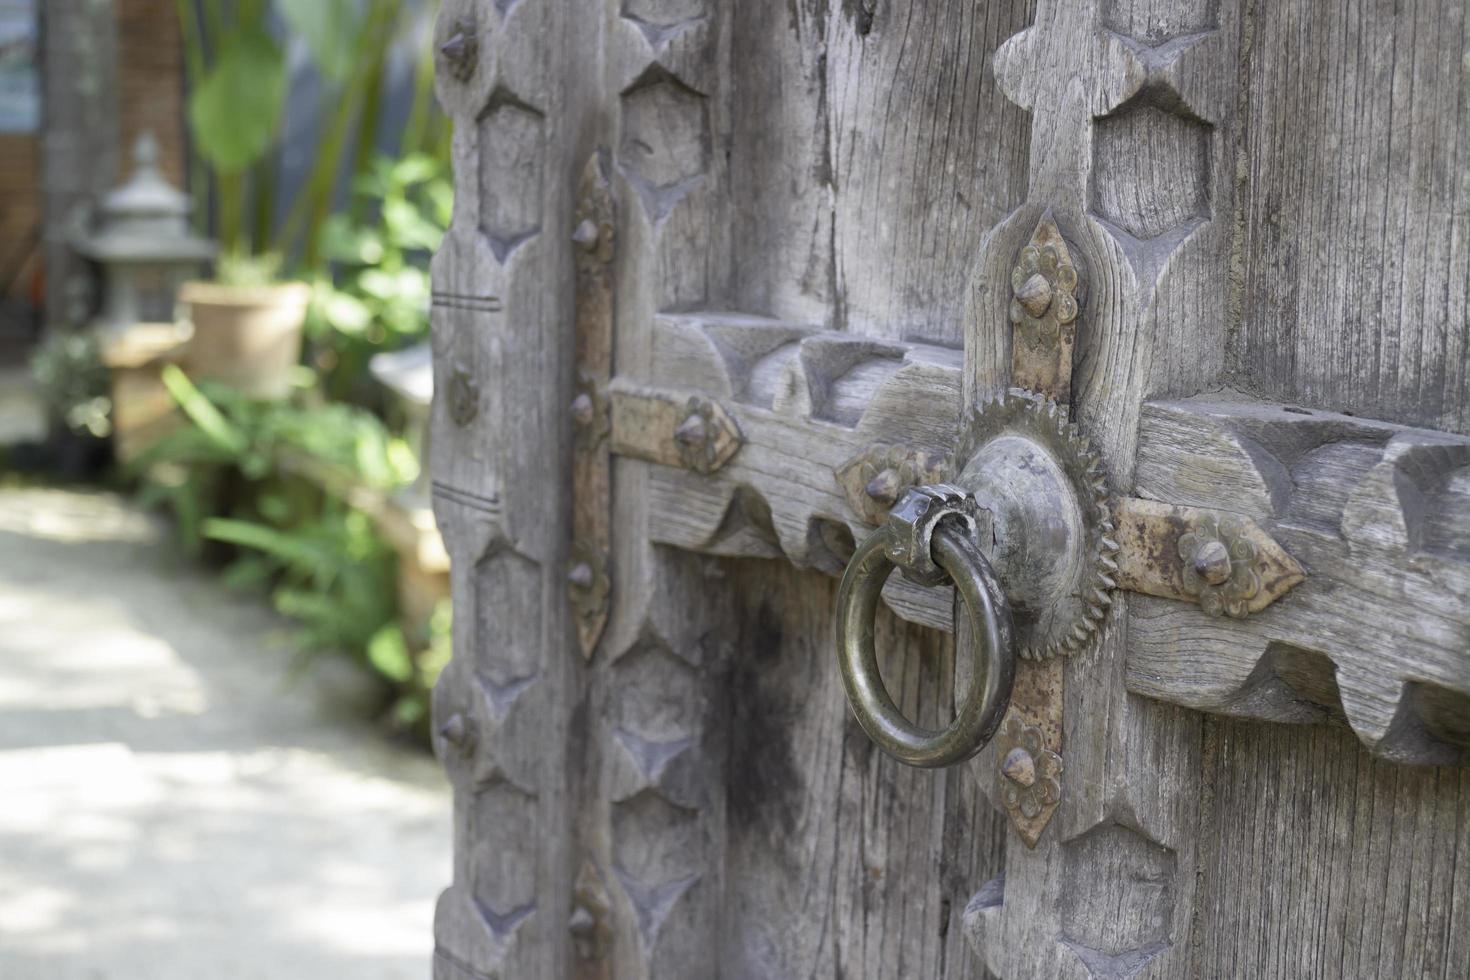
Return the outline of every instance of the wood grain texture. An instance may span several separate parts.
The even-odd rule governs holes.
[[[586,709],[587,752],[581,761],[583,800],[578,817],[581,847],[608,886],[610,944],[604,967],[618,979],[690,976],[710,971],[724,912],[726,702],[718,684],[735,629],[724,593],[709,587],[708,559],[652,546],[646,465],[626,458],[613,459],[613,576],[618,586],[600,661],[594,664]],[[600,6],[607,28],[603,58],[604,109],[613,148],[622,247],[617,265],[614,364],[618,376],[634,384],[647,382],[654,353],[653,323],[660,310],[704,306],[725,294],[730,266],[729,184],[730,82],[726,69],[732,11],[709,0],[606,0]],[[671,412],[668,447],[683,415]]]
[[[1233,193],[1227,164],[1234,121],[1236,22],[1233,4],[1188,35],[1158,43],[1157,31],[1177,28],[1173,4],[1161,19],[1129,0],[1102,5],[1078,0],[1040,0],[1032,24],[1006,41],[995,55],[997,79],[1008,97],[1033,114],[1027,203],[987,233],[977,258],[967,304],[965,398],[972,405],[1008,384],[1010,271],[1034,226],[1048,208],[1088,275],[1072,384],[1074,416],[1106,460],[1115,491],[1130,490],[1140,407],[1153,392],[1195,390],[1216,378],[1223,364],[1224,322],[1209,311],[1224,309],[1228,298],[1229,214]],[[1098,649],[1066,662],[1064,724],[1066,777],[1062,803],[1034,849],[1008,848],[1005,879],[978,891],[965,921],[976,950],[995,973],[1012,978],[1178,976],[1186,964],[1193,921],[1199,738],[1198,717],[1128,694],[1123,688],[1131,596],[1118,596]],[[996,766],[993,748],[980,756],[981,764]]]
[[[847,0],[829,4],[824,42],[828,69],[825,94],[832,193],[832,242],[835,283],[833,326],[870,337],[919,340],[956,348],[964,343],[965,281],[985,232],[1024,200],[1031,129],[1025,113],[1005,97],[991,66],[998,45],[1030,20],[1030,3],[925,3]]]
[[[727,917],[719,955],[722,977],[980,978],[989,975],[965,947],[961,917],[973,888],[1001,870],[1005,825],[977,784],[987,773],[972,764],[936,772],[903,767],[874,748],[849,714],[832,660],[834,581],[813,572],[796,572],[787,563],[747,560],[721,562],[740,628],[723,682],[729,698]],[[953,639],[884,614],[877,624],[882,674],[895,700],[910,717],[933,727],[946,724],[954,708]]]
[[[1470,769],[1405,767],[1371,757],[1347,731],[1208,719],[1202,761],[1206,793],[1201,813],[1198,928],[1186,975],[1202,977],[1322,978],[1460,978],[1470,962],[1470,905],[1464,897],[1470,884]]]
[[[565,579],[570,532],[571,381],[574,352],[573,186],[591,147],[576,125],[590,98],[590,79],[565,70],[574,59],[596,50],[596,28],[556,4],[448,1],[435,31],[439,44],[463,26],[480,40],[470,72],[453,73],[440,61],[439,100],[455,121],[455,218],[433,266],[435,383],[431,467],[436,518],[451,556],[451,583],[456,619],[454,656],[434,692],[435,746],[456,788],[454,881],[441,897],[435,920],[436,978],[567,976],[572,963],[568,922],[576,860],[570,795],[575,776],[564,764],[575,738],[570,718],[579,696],[575,631],[566,610]]]
[[[446,0],[446,21],[467,22],[482,42],[477,71],[440,89],[457,121],[458,215],[436,273],[436,501],[455,559],[456,657],[439,692],[440,746],[457,786],[456,880],[439,912],[439,976],[719,977],[814,976],[1072,978],[1211,976],[1451,975],[1465,959],[1463,837],[1466,790],[1458,774],[1390,768],[1330,727],[1253,729],[1138,694],[1137,653],[1147,642],[1177,661],[1184,647],[1153,630],[1154,599],[1122,600],[1099,649],[1064,665],[1065,796],[1033,852],[1016,845],[997,808],[994,751],[945,774],[905,771],[874,752],[849,720],[830,657],[832,580],[791,564],[834,574],[865,527],[832,473],[866,444],[943,440],[962,408],[1008,384],[1010,267],[1047,207],[1089,276],[1073,381],[1075,415],[1106,457],[1119,493],[1155,485],[1146,403],[1248,382],[1292,317],[1258,318],[1285,296],[1304,310],[1308,267],[1323,290],[1353,293],[1331,269],[1326,229],[1361,231],[1297,178],[1289,205],[1317,227],[1306,251],[1269,221],[1278,179],[1315,154],[1339,167],[1410,176],[1363,204],[1403,246],[1344,263],[1423,292],[1404,308],[1455,319],[1465,284],[1419,273],[1464,251],[1453,227],[1431,240],[1409,216],[1427,200],[1452,221],[1463,181],[1449,164],[1464,110],[1432,118],[1460,85],[1445,39],[1408,49],[1450,0],[1348,10],[1359,23],[1338,25],[1318,0],[1264,7],[1245,0],[1041,0],[1031,6],[859,0],[601,0]],[[619,387],[715,397],[741,425],[748,442],[712,475],[615,457],[611,562],[618,589],[600,655],[583,667],[559,602],[567,531],[572,267],[566,241],[576,171],[595,144],[609,147],[620,212],[614,365]],[[1415,442],[1392,475],[1357,437],[1291,471],[1304,534],[1333,523],[1356,548],[1454,552],[1467,542],[1456,521],[1395,521],[1391,501],[1460,499],[1465,480]],[[1460,365],[1404,376],[1384,354],[1399,335],[1383,317],[1354,321],[1320,386],[1296,366],[1270,365],[1259,390],[1293,399],[1339,392],[1453,428],[1465,407]],[[952,640],[883,613],[884,676],[911,717],[939,723],[953,702]],[[1351,680],[1301,637],[1260,650],[1210,638],[1289,688],[1302,720],[1333,720]],[[1376,106],[1363,121],[1289,120],[1347,69]],[[1422,677],[1400,699],[1439,743],[1463,727],[1464,709]],[[1295,138],[1358,124],[1375,147],[1366,164]],[[1281,49],[1293,32],[1357,39],[1352,51],[1312,50],[1310,80]],[[1410,559],[1415,601],[1447,584]],[[1376,474],[1377,483],[1340,508],[1333,486]],[[1251,485],[1217,478],[1209,491],[1251,502]],[[1389,128],[1384,105],[1409,112],[1405,131]],[[1330,318],[1292,329],[1320,341]],[[1312,643],[1348,641],[1319,622]],[[1433,335],[1454,355],[1454,324]]]
[[[1227,627],[1185,606],[1147,601],[1135,602],[1128,669],[1130,690],[1187,706],[1277,720],[1343,716],[1374,751],[1396,761],[1455,763],[1470,743],[1470,438],[1328,413],[1255,403],[1189,401],[1150,404],[1141,423],[1137,493],[1166,503],[1219,508],[1253,518],[1309,571],[1306,580],[1273,606]],[[1335,697],[1311,711],[1304,696],[1275,665],[1282,658],[1299,665],[1312,656],[1331,677]]]
[[[1265,398],[1470,434],[1470,242],[1460,228],[1470,202],[1470,81],[1464,61],[1470,17],[1460,0],[1436,0],[1386,5],[1365,0],[1256,3],[1251,46],[1242,61],[1241,79],[1249,94],[1240,150],[1241,319],[1231,346],[1234,382]]]

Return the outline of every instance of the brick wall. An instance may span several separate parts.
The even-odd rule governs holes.
[[[119,30],[118,36],[120,73],[119,88],[124,167],[130,169],[130,150],[138,135],[151,130],[159,141],[164,172],[175,185],[183,188],[185,177],[185,140],[183,94],[183,56],[175,0],[116,0],[118,12]]]
[[[162,169],[176,185],[183,188],[186,166],[182,71],[182,49],[174,0],[116,0],[119,73],[117,89],[123,146],[121,179],[131,171],[130,147],[141,132],[152,131],[160,144]],[[10,275],[14,261],[41,218],[39,140],[33,134],[0,134],[0,275]],[[30,298],[37,282],[40,249],[31,255],[8,293],[15,298]]]

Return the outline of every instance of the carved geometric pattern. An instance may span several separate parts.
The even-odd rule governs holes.
[[[497,260],[503,265],[515,250],[540,231],[544,189],[545,121],[543,114],[504,88],[498,88],[493,92],[478,119],[479,149],[480,228]]]
[[[529,903],[511,910],[504,914],[499,914],[477,899],[475,904],[485,924],[497,942],[504,944],[509,940],[521,923],[532,915],[536,908],[535,903]]]
[[[643,738],[624,729],[618,729],[613,735],[637,767],[647,786],[652,787],[658,783],[670,762],[695,744],[695,740],[688,736],[665,741],[657,741]]]
[[[1190,226],[1210,218],[1210,126],[1199,119],[1136,101],[1095,122],[1093,135],[1094,159],[1090,206],[1094,214],[1139,240],[1149,240],[1181,227]]]
[[[503,685],[497,685],[486,676],[479,679],[484,691],[486,700],[489,706],[491,718],[497,722],[503,722],[511,708],[520,698],[523,693],[535,683],[536,676],[514,679]]]
[[[708,0],[624,0],[622,11],[623,18],[638,28],[652,49],[659,51],[666,47],[671,40],[708,18]]]
[[[1102,824],[1062,844],[1067,888],[1061,898],[1062,940],[1099,980],[1124,980],[1137,974],[1151,960],[1170,946],[1177,862],[1174,851],[1120,824]]]
[[[1142,598],[1131,609],[1127,685],[1135,693],[1206,711],[1283,721],[1345,719],[1374,753],[1401,762],[1456,764],[1470,747],[1470,726],[1449,721],[1470,703],[1470,501],[1465,475],[1470,462],[1470,438],[1292,406],[1200,401],[1146,404],[1141,421],[1135,492],[1166,505],[1178,500],[1222,509],[1258,526],[1309,573],[1276,606],[1235,623],[1226,635],[1197,613],[1187,616]],[[1189,477],[1203,466],[1215,477],[1204,483]]]
[[[623,134],[617,155],[620,168],[635,189],[651,222],[657,226],[703,180],[710,166],[711,140],[708,99],[682,82],[660,65],[651,65],[622,94]]]
[[[1143,3],[1136,0],[1103,0],[1101,14],[1103,26],[1116,34],[1137,40],[1153,47],[1185,35],[1204,32],[1217,26],[1218,0],[1171,0],[1167,3]]]
[[[502,942],[536,908],[536,847],[530,843],[539,839],[540,809],[538,799],[502,780],[477,791],[469,804],[468,833],[470,888],[476,906],[487,928]],[[506,845],[517,841],[517,846]]]
[[[639,932],[646,950],[651,950],[656,946],[660,930],[679,898],[698,881],[699,875],[692,875],[662,884],[647,885],[618,868],[615,873],[618,881],[634,908]]]
[[[722,469],[708,477],[690,475],[661,466],[652,468],[651,537],[656,541],[710,554],[787,558],[797,565],[840,574],[854,542],[872,529],[851,507],[849,487],[862,463],[847,465],[875,443],[890,444],[896,432],[911,438],[910,445],[950,446],[960,411],[961,352],[911,343],[889,343],[746,314],[692,312],[660,315],[655,322],[652,382],[734,398],[729,404],[748,446],[760,446],[760,454],[736,453]],[[905,618],[946,629],[953,627],[949,600],[944,590],[922,589],[893,576],[884,597]],[[818,438],[793,440],[793,428],[798,425]],[[871,467],[872,475],[854,490],[862,494],[881,470]],[[811,475],[824,471],[831,475],[818,485]],[[933,452],[926,452],[923,470],[930,472]],[[774,476],[789,472],[790,484]]]
[[[541,626],[539,616],[527,615],[526,610],[540,609],[542,587],[540,566],[536,562],[502,546],[480,560],[475,567],[475,630],[473,644],[476,672],[492,686],[492,698],[512,698],[520,692],[514,685],[534,676],[540,668]]]

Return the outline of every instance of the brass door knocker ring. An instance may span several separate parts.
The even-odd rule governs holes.
[[[1009,704],[1016,664],[1015,634],[1010,605],[990,564],[980,549],[976,534],[978,509],[974,496],[960,488],[943,484],[910,489],[893,508],[887,522],[861,544],[846,567],[838,593],[837,614],[838,657],[849,702],[860,726],[879,747],[904,764],[934,769],[964,761],[979,752],[992,738]],[[950,725],[939,732],[910,723],[892,700],[880,675],[874,637],[875,616],[885,582],[895,567],[919,584],[936,585],[952,580],[965,608],[970,626],[969,652],[973,667],[968,690]]]

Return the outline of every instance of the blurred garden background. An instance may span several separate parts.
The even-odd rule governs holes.
[[[0,0],[0,733],[0,774],[13,805],[0,818],[0,977],[408,977],[427,971],[433,894],[448,878],[449,799],[427,750],[428,697],[451,648],[447,564],[421,477],[432,376],[428,349],[429,261],[451,217],[450,128],[434,102],[432,28],[438,0]]]

